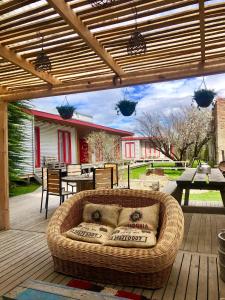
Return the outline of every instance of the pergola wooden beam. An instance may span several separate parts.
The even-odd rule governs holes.
[[[203,64],[205,61],[205,11],[204,0],[199,0],[199,11],[200,27],[200,31],[201,47],[201,58]]]
[[[0,86],[0,94],[4,94],[4,93],[8,92],[8,88],[7,88],[4,86]]]
[[[138,71],[134,72],[130,72],[122,77],[122,83],[115,86],[113,83],[110,75],[106,75],[105,77],[90,80],[89,84],[84,80],[73,82],[48,89],[43,86],[39,89],[34,88],[24,92],[18,91],[13,92],[0,95],[0,99],[4,101],[16,101],[26,99],[31,99],[35,98],[48,97],[67,94],[87,92],[99,90],[109,89],[123,87],[131,85],[153,83],[172,80],[181,79],[206,75],[219,74],[225,72],[225,59],[214,59],[210,61],[207,61],[203,66],[201,62],[186,63],[180,66],[174,65],[176,66],[155,70],[157,69]]]
[[[9,216],[8,185],[9,181],[8,180],[8,116],[7,107],[8,107],[7,103],[0,101],[0,161],[1,165],[0,170],[0,230],[5,230],[9,229]]]
[[[3,46],[0,43],[0,56],[14,64],[33,75],[41,79],[49,84],[54,85],[61,84],[61,81],[56,78],[50,74],[46,72],[40,72],[36,71],[33,65],[29,62],[18,55],[14,52],[8,49],[7,47]]]
[[[124,73],[123,69],[116,63],[112,57],[102,46],[99,42],[83,23],[77,15],[64,0],[47,0],[48,2],[58,13],[71,27],[85,42],[106,64],[108,66],[114,71],[117,75],[122,76]]]

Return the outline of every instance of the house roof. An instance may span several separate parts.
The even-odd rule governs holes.
[[[133,136],[126,136],[128,137],[123,137],[122,139],[123,141],[127,141],[142,140],[146,140],[153,139],[153,137],[139,137],[135,136],[137,137]]]
[[[225,72],[224,44],[225,40],[225,24],[224,20],[225,0],[216,1],[192,0],[116,1],[102,9],[89,5],[90,1],[82,0],[31,0],[9,0],[0,2],[1,27],[0,38],[0,99],[6,101],[12,101],[106,89],[144,83],[149,83]],[[147,48],[145,55],[127,55],[127,45],[135,28],[135,20],[141,33],[145,40]],[[41,49],[41,39],[37,32],[43,35],[43,49],[50,59],[52,67],[51,72],[40,72],[35,69],[35,60]],[[134,14],[134,6],[138,13]],[[107,1],[97,1],[102,3]]]
[[[63,119],[58,115],[53,114],[36,110],[28,110],[28,114],[29,113],[36,117],[37,119],[42,120],[58,123],[63,125],[74,126],[82,129],[83,128],[93,130],[100,130],[105,131],[109,133],[119,135],[124,137],[125,136],[132,136],[133,134],[132,132],[116,129],[93,123],[90,122],[73,119],[65,120]]]

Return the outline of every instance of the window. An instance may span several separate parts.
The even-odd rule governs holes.
[[[40,129],[39,127],[35,127],[35,168],[39,168],[40,166]]]
[[[128,158],[134,158],[135,156],[135,147],[134,142],[126,142],[125,145],[125,157]]]
[[[67,164],[71,163],[71,133],[67,131],[58,130],[58,160],[61,162],[67,163]]]

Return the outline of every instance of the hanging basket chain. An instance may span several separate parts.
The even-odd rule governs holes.
[[[145,39],[141,32],[138,29],[138,22],[137,24],[138,13],[136,5],[133,2],[133,7],[135,22],[135,29],[130,38],[128,41],[127,47],[127,51],[128,55],[132,55],[145,54],[147,50],[147,47]]]

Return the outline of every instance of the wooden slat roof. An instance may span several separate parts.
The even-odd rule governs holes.
[[[225,1],[215,0],[208,1],[200,0],[141,0],[125,1],[119,0],[113,5],[104,9],[93,8],[86,0],[0,0],[0,99],[10,101],[104,89],[143,83],[148,83],[225,72]],[[145,55],[129,56],[127,52],[127,42],[134,28],[134,3],[138,12],[138,27],[145,37],[147,44],[147,51]],[[52,69],[50,73],[36,71],[33,64],[37,54],[41,48],[38,32],[44,34],[44,48],[52,63]],[[120,76],[122,83],[112,81],[115,75]]]

